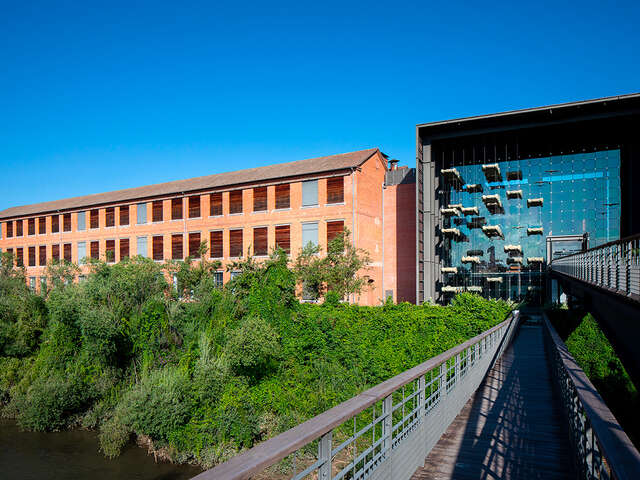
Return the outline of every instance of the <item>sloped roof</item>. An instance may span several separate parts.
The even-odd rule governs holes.
[[[115,191],[46,202],[23,206],[11,207],[0,212],[0,219],[46,213],[64,210],[81,208],[112,203],[131,201],[139,199],[211,189],[291,177],[322,173],[358,167],[378,152],[378,147],[364,150],[334,155],[229,172]]]

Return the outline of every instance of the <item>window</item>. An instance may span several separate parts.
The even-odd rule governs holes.
[[[171,200],[172,218],[172,220],[178,220],[183,218],[183,199],[181,198],[175,198]]]
[[[23,220],[20,220],[16,221],[16,236],[20,237],[23,236],[23,228],[24,222]]]
[[[148,246],[147,237],[137,237],[137,244],[136,249],[137,255],[147,258],[148,256]]]
[[[253,189],[253,212],[267,211],[267,187],[257,187]]]
[[[238,271],[234,271],[230,272],[230,280],[232,280],[236,278],[241,275],[242,272]]]
[[[38,233],[41,234],[46,234],[46,217],[40,217],[38,220]]]
[[[152,250],[153,260],[163,260],[164,256],[163,247],[163,236],[154,236],[152,243]]]
[[[220,216],[223,214],[222,195],[221,191],[219,192],[210,194],[210,216]]]
[[[290,225],[280,225],[275,227],[275,242],[277,248],[282,248],[288,255],[290,252]]]
[[[302,207],[318,206],[318,181],[316,180],[302,182]]]
[[[71,227],[71,214],[69,213],[63,215],[63,231],[66,232],[70,232],[72,228]]]
[[[214,273],[214,286],[219,288],[223,286],[223,272],[221,271],[217,271],[215,272]]]
[[[52,259],[56,261],[56,262],[60,260],[60,245],[58,244],[54,244],[56,245],[52,245]]]
[[[283,184],[281,185],[276,185],[275,190],[276,202],[275,209],[283,209],[290,208],[290,184]]]
[[[86,242],[78,242],[77,247],[77,255],[78,263],[80,264],[84,263],[84,259],[87,257],[86,246]]]
[[[110,207],[105,209],[105,227],[114,227],[115,225],[115,207]]]
[[[83,212],[78,212],[77,217],[77,230],[80,231],[85,231],[86,229],[86,212],[82,211]]]
[[[113,239],[108,239],[110,240],[106,240],[105,247],[105,254],[107,262],[112,263],[115,261],[115,240]]]
[[[47,281],[46,277],[40,277],[40,290],[41,294],[45,294],[47,290]]]
[[[146,224],[147,222],[147,204],[145,203],[139,203],[141,204],[137,204],[137,224]]]
[[[51,216],[51,233],[58,233],[60,229],[59,221],[59,217],[58,215],[55,215]]]
[[[35,292],[36,288],[36,277],[29,277],[29,288],[33,291]]]
[[[188,198],[189,218],[199,218],[201,215],[201,199],[199,195],[191,196]]]
[[[28,220],[28,235],[35,235],[36,231],[35,230],[35,218],[31,218],[29,219]]]
[[[326,203],[329,204],[344,203],[344,177],[338,177],[336,178],[327,178],[327,198]]]
[[[229,193],[229,214],[239,214],[243,212],[243,207],[242,190],[234,190]]]
[[[331,221],[327,223],[327,244],[341,233],[343,232],[344,228],[344,221]]]
[[[129,206],[123,206],[119,207],[119,225],[122,226],[128,226],[130,222],[129,211]]]
[[[264,256],[268,254],[268,231],[267,227],[258,227],[253,230],[254,255],[259,256]]]
[[[311,243],[315,246],[319,245],[318,244],[318,225],[317,221],[312,223],[302,223],[302,246],[304,247]]]
[[[14,252],[13,248],[9,248],[5,251],[13,257],[14,253]]]
[[[90,227],[91,229],[95,229],[99,228],[99,210],[95,209],[90,211]]]
[[[189,257],[194,258],[201,258],[199,253],[199,249],[201,244],[201,235],[198,231],[193,233],[189,233],[188,239]]]
[[[91,242],[90,243],[90,257],[93,259],[98,259],[99,257],[99,241],[93,241]]]
[[[36,266],[36,247],[34,246],[30,246],[32,247],[28,247],[28,264],[31,268],[32,267]]]
[[[70,243],[65,243],[63,246],[63,254],[64,258],[67,262],[71,262],[72,260],[72,244]]]
[[[155,222],[162,222],[163,220],[163,201],[159,200],[161,201],[154,201],[152,204],[152,221]]]
[[[9,238],[13,237],[13,222],[6,222],[7,234],[7,238]]]
[[[223,258],[223,231],[211,231],[210,234],[210,258]]]
[[[23,249],[22,247],[18,247],[17,249],[16,247],[16,262],[17,266],[23,266],[24,264],[24,254]]]
[[[128,238],[124,238],[119,240],[119,261],[121,261],[125,259],[126,258],[130,257],[130,243]]]
[[[241,257],[243,253],[243,229],[237,229],[235,230],[229,230],[229,250],[230,248],[229,257]]]
[[[38,261],[39,266],[46,266],[46,246],[39,246],[39,263]]]
[[[177,260],[181,260],[184,258],[183,245],[183,234],[173,234],[171,238],[172,238],[171,244],[172,252],[172,259]]]

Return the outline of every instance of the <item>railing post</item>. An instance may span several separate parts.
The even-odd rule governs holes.
[[[332,430],[320,437],[318,444],[318,459],[322,461],[322,462],[318,469],[318,480],[331,480],[332,472],[331,466],[332,460],[331,456],[332,446]]]
[[[440,365],[440,371],[439,396],[438,394],[439,400],[442,400],[443,396],[446,394],[447,390],[446,385],[447,387],[447,360]]]
[[[392,415],[392,395],[388,395],[383,401],[383,414],[384,418],[382,422],[382,439],[383,437],[382,447],[383,457],[387,456],[387,451],[391,448],[392,442],[392,426],[393,422]]]
[[[419,377],[418,386],[419,391],[418,398],[419,405],[418,412],[418,418],[421,420],[426,413],[426,378],[424,374]]]

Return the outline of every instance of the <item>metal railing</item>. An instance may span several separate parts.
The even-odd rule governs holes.
[[[468,341],[457,346],[358,395],[335,407],[195,477],[194,480],[236,480],[270,478],[337,480],[383,479],[392,478],[399,480],[410,478],[480,384],[489,369],[510,343],[519,321],[519,312],[515,311],[507,320]]]
[[[630,237],[612,242],[577,253],[555,259],[548,265],[549,269],[591,284],[626,296],[640,302],[640,234]]]
[[[640,478],[640,455],[591,382],[572,356],[545,315],[544,319],[545,329],[545,342],[551,363],[552,374],[559,391],[561,401],[568,422],[575,463],[580,478],[589,479],[608,479],[627,480]]]

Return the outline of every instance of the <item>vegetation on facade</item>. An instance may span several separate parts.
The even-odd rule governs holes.
[[[162,264],[138,257],[114,265],[93,261],[90,274],[81,284],[67,281],[77,270],[72,264],[50,265],[46,295],[36,295],[26,287],[23,269],[14,268],[9,257],[3,255],[0,273],[0,400],[3,415],[14,417],[24,429],[46,431],[78,426],[99,430],[101,447],[106,456],[115,457],[134,435],[147,439],[161,456],[176,461],[211,466],[350,397],[481,332],[505,319],[510,309],[508,304],[462,293],[446,307],[385,304],[374,308],[341,303],[337,300],[355,288],[348,282],[317,280],[319,296],[331,287],[324,304],[300,304],[295,289],[305,274],[303,267],[290,269],[284,252],[275,252],[261,264],[249,258],[232,266],[242,273],[222,288],[216,285],[211,264],[195,262],[168,265],[179,277],[177,291],[166,282]],[[322,279],[322,270],[355,267],[352,256],[363,258],[345,246],[342,238],[329,265],[313,265],[313,274]],[[307,268],[315,260],[306,259]]]

